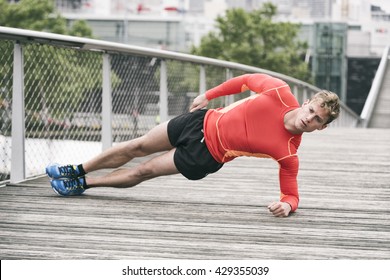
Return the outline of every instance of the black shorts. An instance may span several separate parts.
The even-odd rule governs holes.
[[[168,136],[171,143],[176,149],[174,156],[174,162],[177,169],[182,175],[191,180],[197,180],[203,178],[209,174],[217,171],[224,165],[215,160],[210,153],[204,141],[203,126],[204,118],[207,110],[198,110],[194,112],[181,115],[170,120],[168,124]]]

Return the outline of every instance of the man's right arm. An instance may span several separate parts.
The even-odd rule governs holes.
[[[194,100],[190,108],[190,112],[194,112],[195,111],[203,108],[206,107],[209,101],[206,97],[206,95],[204,94],[200,94],[202,95],[197,96]]]
[[[284,81],[273,77],[266,74],[261,74],[257,73],[255,74],[247,74],[235,77],[205,92],[205,97],[209,100],[219,97],[234,94],[240,93],[245,91],[250,90],[257,93],[261,93],[269,89],[287,85]]]
[[[268,90],[266,89],[286,84],[282,80],[269,76],[270,75],[255,73],[257,74],[247,74],[232,78],[221,84],[209,90],[195,98],[190,108],[190,112],[206,107],[209,101],[216,98],[228,95],[240,93],[249,90],[259,93]]]

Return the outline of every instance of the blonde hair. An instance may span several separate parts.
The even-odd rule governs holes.
[[[321,107],[326,109],[328,112],[328,119],[326,123],[327,124],[331,123],[333,120],[337,119],[340,113],[340,101],[338,95],[330,91],[326,90],[321,90],[311,97],[310,102],[314,102],[317,101],[319,102]]]

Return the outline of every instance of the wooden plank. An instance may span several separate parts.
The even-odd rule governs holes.
[[[332,129],[305,135],[300,150],[300,168],[299,179],[301,200],[299,210],[288,218],[275,218],[268,213],[266,206],[272,201],[277,200],[279,193],[277,163],[269,159],[241,158],[228,164],[219,172],[199,181],[190,181],[179,175],[153,179],[131,189],[115,189],[105,188],[88,190],[83,196],[66,198],[55,195],[50,188],[48,178],[42,177],[0,189],[0,259],[168,259],[172,258],[193,259],[390,259],[390,184],[390,131],[378,129]],[[109,171],[100,171],[92,175],[104,174]]]

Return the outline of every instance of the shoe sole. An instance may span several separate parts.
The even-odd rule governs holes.
[[[58,195],[63,196],[52,186],[51,186],[54,192]]]

